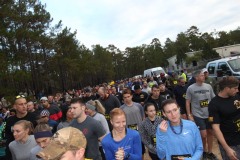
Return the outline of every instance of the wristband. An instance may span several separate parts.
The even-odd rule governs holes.
[[[188,117],[191,117],[192,115],[193,114],[188,114]]]

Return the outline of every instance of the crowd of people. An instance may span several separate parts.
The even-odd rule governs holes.
[[[105,83],[95,86],[88,86],[80,90],[70,90],[65,93],[57,93],[53,95],[44,95],[38,98],[32,99],[23,94],[16,96],[13,106],[1,104],[0,125],[0,132],[1,148],[3,154],[0,159],[12,160],[35,160],[48,159],[75,160],[79,159],[108,160],[139,160],[144,159],[144,155],[147,151],[152,160],[181,160],[186,159],[201,160],[217,160],[217,156],[213,152],[213,141],[214,135],[217,139],[223,160],[236,160],[240,159],[240,98],[238,92],[239,80],[232,76],[224,77],[218,82],[208,76],[208,71],[205,69],[193,72],[191,80],[187,80],[187,75],[182,71],[180,75],[172,74],[166,78],[164,73],[159,76],[128,79],[109,84]]]

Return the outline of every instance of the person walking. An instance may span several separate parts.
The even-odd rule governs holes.
[[[19,120],[21,121],[16,122],[14,126],[13,127],[13,133],[15,140],[10,143],[9,146],[10,152],[11,150],[12,158],[14,160],[26,160],[30,158],[30,153],[32,148],[36,146],[37,144],[33,135],[29,135],[32,133],[33,129],[33,124],[29,121],[23,120]]]
[[[107,160],[114,160],[112,159],[121,160],[129,159],[137,160],[141,160],[142,158],[142,154],[141,139],[139,133],[135,130],[131,130],[133,129],[126,128],[126,116],[123,110],[119,108],[114,108],[110,113],[110,121],[112,125],[112,131],[103,138],[102,142],[102,146],[105,152],[105,156]]]
[[[19,95],[15,97],[15,101],[13,107],[15,108],[16,114],[12,116],[9,117],[6,121],[5,135],[6,139],[6,156],[5,156],[7,160],[11,160],[11,158],[12,156],[8,146],[9,146],[10,142],[11,142],[14,140],[14,136],[12,130],[13,127],[15,123],[21,120],[26,120],[31,122],[32,124],[33,122],[33,126],[36,126],[37,122],[36,119],[38,118],[32,113],[27,111],[27,101],[24,95]]]
[[[86,105],[83,100],[84,99],[78,98],[73,98],[71,101],[71,107],[70,105],[71,111],[72,115],[73,113],[73,118],[74,118],[70,124],[71,128],[72,127],[78,128],[80,131],[84,132],[83,133],[86,137],[88,144],[87,142],[86,151],[86,158],[88,158],[96,160],[101,160],[101,155],[99,151],[99,146],[98,141],[101,141],[104,136],[105,136],[105,132],[100,122],[96,120],[91,117],[86,115],[85,111],[86,109]]]
[[[209,119],[212,123],[212,127],[218,141],[220,150],[223,160],[239,160],[240,158],[240,96],[236,93],[238,92],[239,80],[232,76],[228,77],[225,77],[219,81],[219,89],[220,91],[217,96],[212,99],[209,104],[208,111],[209,109]]]
[[[157,130],[156,140],[157,150],[157,154],[160,159],[173,160],[181,160],[185,159],[200,160],[203,152],[203,147],[201,138],[200,133],[195,123],[192,122],[187,120],[181,119],[180,109],[175,100],[169,99],[170,100],[165,100],[162,104],[163,111],[163,115],[167,118],[167,120],[163,120],[160,124]]]
[[[213,143],[213,136],[212,129],[211,125],[208,120],[209,113],[208,112],[208,105],[211,100],[215,95],[211,85],[204,83],[205,80],[204,73],[200,70],[193,72],[193,75],[197,82],[188,87],[187,91],[186,92],[186,108],[188,119],[195,122],[197,125],[199,127],[203,143],[204,151],[203,155],[203,159],[208,159],[215,160],[218,158],[212,153]]]
[[[161,117],[157,116],[156,108],[153,103],[148,103],[144,105],[144,109],[146,116],[146,118],[140,123],[139,128],[139,133],[140,133],[143,144],[147,147],[149,155],[150,156],[152,160],[159,160],[156,149],[156,131],[158,127],[158,126],[162,120]]]

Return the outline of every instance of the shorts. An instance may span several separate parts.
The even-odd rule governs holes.
[[[211,123],[208,121],[208,118],[201,118],[194,116],[193,117],[195,122],[199,129],[200,130],[212,129]]]

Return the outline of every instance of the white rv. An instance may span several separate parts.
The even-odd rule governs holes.
[[[166,77],[166,73],[162,67],[154,67],[156,68],[152,68],[145,70],[144,69],[144,73],[143,76],[146,77],[151,77],[155,75],[155,76],[159,77],[161,73],[164,73]]]

